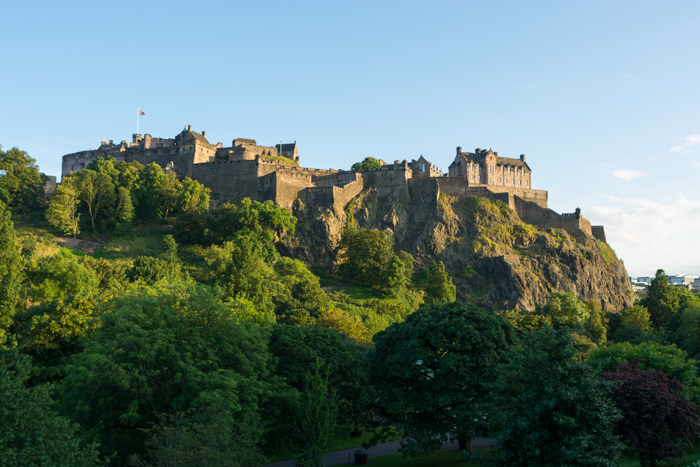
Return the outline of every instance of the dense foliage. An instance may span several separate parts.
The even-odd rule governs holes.
[[[493,423],[497,429],[496,446],[489,457],[488,466],[527,466],[550,467],[573,466],[617,466],[622,446],[613,432],[614,425],[620,417],[607,395],[607,385],[601,381],[593,366],[577,361],[572,338],[563,332],[545,328],[528,334],[523,340],[522,347],[515,350],[510,361],[501,367],[499,377],[494,386]]]
[[[611,428],[618,417],[601,376],[635,361],[633,372],[665,372],[655,383],[689,403],[700,400],[700,387],[694,357],[700,354],[700,301],[689,292],[668,286],[661,270],[645,300],[619,313],[603,313],[600,303],[555,290],[533,311],[505,310],[495,314],[456,300],[456,289],[442,262],[401,251],[383,231],[360,228],[348,207],[347,224],[331,264],[309,268],[301,260],[285,257],[279,241],[295,236],[297,220],[290,211],[268,201],[211,199],[206,187],[157,166],[98,158],[85,169],[65,176],[46,205],[39,169],[28,155],[16,148],[0,154],[0,418],[0,465],[264,466],[265,455],[285,449],[297,456],[297,465],[318,466],[321,454],[340,439],[371,432],[374,441],[404,435],[403,452],[416,456],[439,448],[445,439],[455,439],[467,451],[475,434],[498,436],[499,447],[489,461],[497,465],[610,465],[620,448]],[[87,255],[81,248],[83,239],[103,241],[103,247]],[[640,396],[634,402],[640,415],[653,404]],[[369,157],[356,168],[376,168],[381,163]],[[631,447],[634,428],[618,431]],[[61,240],[75,249],[59,247],[55,235],[75,237]],[[669,434],[676,446],[687,439]],[[494,207],[502,214],[509,210],[503,203]],[[692,404],[682,412],[693,415]]]
[[[624,417],[617,424],[616,431],[633,451],[639,453],[642,467],[656,467],[658,460],[673,460],[684,457],[686,453],[682,448],[690,448],[700,437],[700,412],[697,406],[683,396],[685,389],[682,383],[663,372],[653,369],[642,370],[635,364],[624,362],[616,371],[603,373],[604,379],[618,383],[612,390],[612,399]]]
[[[381,167],[381,162],[375,158],[371,157],[366,157],[363,161],[354,163],[351,167],[351,170],[377,169]]]
[[[513,341],[513,333],[510,324],[502,318],[470,304],[453,303],[426,307],[407,317],[405,322],[395,324],[374,336],[375,346],[370,355],[370,379],[375,389],[374,400],[387,414],[386,424],[391,427],[399,427],[403,438],[401,451],[411,455],[438,450],[446,439],[458,440],[461,449],[469,449],[470,438],[478,428],[484,413],[483,400],[488,393],[488,387],[496,375],[496,367],[503,359]]]

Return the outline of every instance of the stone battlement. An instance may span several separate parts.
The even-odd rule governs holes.
[[[260,147],[255,140],[239,138],[233,140],[231,147],[209,143],[205,132],[195,133],[189,126],[173,138],[166,139],[134,134],[131,143],[104,141],[97,148],[64,155],[62,161],[62,176],[83,169],[98,157],[113,157],[116,161],[152,163],[174,170],[179,177],[189,177],[210,188],[217,199],[236,202],[246,197],[260,201],[271,200],[284,207],[291,209],[297,199],[307,206],[336,206],[342,208],[364,191],[373,190],[381,199],[410,202],[417,196],[438,199],[441,192],[456,197],[478,196],[501,200],[517,212],[523,221],[541,228],[560,228],[595,236],[605,242],[603,226],[591,226],[589,221],[582,217],[579,208],[573,213],[559,214],[548,208],[548,192],[531,188],[531,170],[522,154],[518,159],[500,157],[496,151],[477,149],[473,152],[463,152],[460,147],[447,175],[421,155],[418,160],[399,161],[376,168],[354,171],[300,167],[297,142]]]

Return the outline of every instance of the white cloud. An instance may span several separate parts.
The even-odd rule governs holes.
[[[594,225],[604,225],[608,242],[624,261],[629,273],[634,274],[651,273],[659,268],[687,274],[700,274],[700,257],[690,253],[693,239],[700,238],[700,201],[695,196],[687,197],[685,193],[678,193],[675,200],[658,201],[654,199],[636,198],[618,199],[612,196],[603,196],[605,205],[587,208],[583,214]]]
[[[633,170],[625,169],[619,169],[612,172],[615,177],[623,179],[629,181],[635,178],[640,177],[644,177],[647,175],[646,173]]]
[[[680,145],[672,147],[670,151],[682,154],[686,154],[693,151],[692,147],[700,144],[700,135],[691,135],[681,139],[683,140]]]

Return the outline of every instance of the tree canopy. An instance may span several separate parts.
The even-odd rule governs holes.
[[[408,316],[404,322],[396,323],[374,336],[375,347],[370,354],[370,377],[375,393],[376,403],[387,413],[387,424],[398,427],[403,437],[401,451],[411,455],[438,450],[446,439],[458,439],[461,449],[468,449],[470,440],[483,415],[483,401],[496,375],[496,367],[504,358],[514,340],[512,328],[504,318],[467,303],[452,302],[447,304],[427,306]]]
[[[376,168],[380,168],[382,164],[380,161],[375,158],[371,157],[366,157],[363,161],[354,163],[350,169],[355,171],[360,170]]]
[[[9,206],[14,209],[23,210],[40,206],[44,201],[44,183],[35,160],[25,152],[15,147],[4,153],[0,147],[0,190],[4,192]]]
[[[60,405],[65,413],[83,426],[90,438],[99,442],[104,452],[119,451],[122,463],[124,457],[143,450],[144,430],[158,420],[157,416],[202,409],[213,399],[223,401],[223,410],[237,418],[255,439],[259,439],[261,423],[259,405],[266,396],[269,355],[260,328],[238,319],[234,309],[222,303],[204,286],[183,283],[154,289],[142,287],[109,303],[102,319],[102,324],[80,353],[75,356],[61,385],[65,394]]]
[[[614,424],[620,417],[607,395],[607,386],[601,379],[593,366],[575,360],[576,354],[572,338],[565,333],[546,327],[526,334],[522,340],[522,346],[515,349],[509,362],[501,367],[498,379],[493,387],[492,420],[497,430],[495,446],[489,455],[487,465],[503,467],[515,465],[523,466],[554,467],[564,466],[617,467],[622,445],[613,433]]]
[[[612,399],[624,417],[616,425],[616,431],[633,451],[639,454],[642,467],[656,467],[658,460],[666,460],[670,462],[684,457],[686,453],[682,448],[690,448],[700,436],[700,412],[697,406],[683,396],[685,389],[682,383],[660,371],[653,369],[641,370],[637,364],[625,362],[616,371],[602,373],[606,380],[620,383],[612,388]]]

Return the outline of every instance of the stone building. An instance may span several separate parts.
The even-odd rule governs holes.
[[[502,157],[491,150],[476,149],[473,153],[463,151],[457,146],[457,154],[446,175],[435,165],[422,156],[410,162],[397,160],[392,164],[383,164],[380,168],[355,171],[313,169],[298,167],[299,157],[297,142],[260,147],[254,139],[234,138],[230,147],[209,143],[204,132],[196,133],[189,126],[172,139],[153,138],[149,135],[134,135],[131,144],[124,141],[118,144],[102,141],[100,147],[63,156],[62,175],[82,169],[99,157],[113,157],[118,161],[147,163],[155,162],[165,170],[173,171],[180,177],[189,177],[210,188],[216,199],[237,202],[246,197],[260,201],[271,200],[284,207],[292,209],[297,202],[306,206],[334,206],[342,208],[363,191],[372,190],[388,201],[411,202],[417,198],[438,201],[440,194],[458,197],[479,196],[502,201],[517,213],[523,221],[541,228],[560,228],[606,240],[603,226],[593,226],[581,214],[579,209],[572,213],[559,214],[548,208],[548,191],[532,189],[531,170],[522,154],[519,159]]]
[[[477,148],[474,153],[461,151],[461,147],[457,147],[457,153],[455,159],[449,167],[449,175],[453,177],[467,177],[470,183],[523,188],[527,189],[531,188],[531,170],[525,161],[525,155],[520,155],[519,159],[500,157],[497,152]]]

